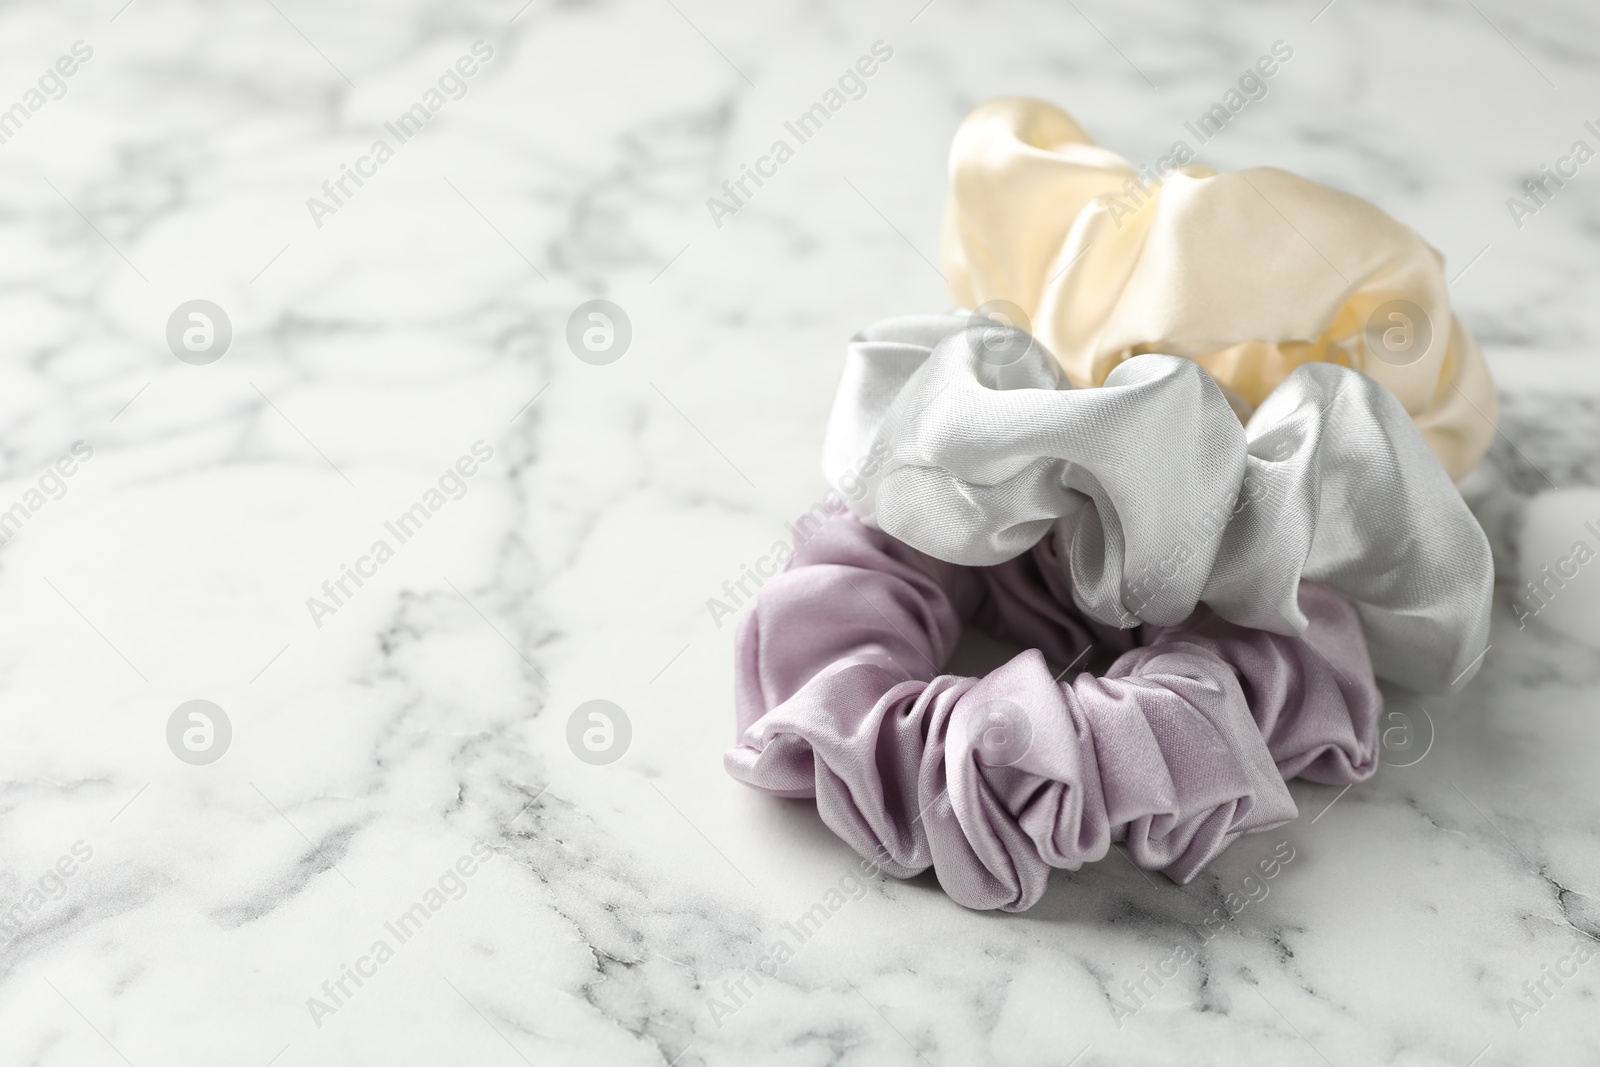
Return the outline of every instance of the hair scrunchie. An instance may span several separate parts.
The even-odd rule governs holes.
[[[1488,634],[1494,575],[1486,536],[1393,394],[1373,379],[1332,363],[1309,363],[1294,369],[1242,426],[1214,381],[1196,362],[1168,355],[1142,355],[1118,364],[1099,389],[1065,389],[1050,355],[1024,333],[947,315],[894,318],[866,328],[850,343],[824,446],[824,471],[858,516],[926,554],[968,567],[1000,564],[1050,536],[1077,607],[1107,625],[1180,624],[1202,603],[1237,625],[1287,634],[1304,632],[1309,620],[1302,579],[1327,585],[1355,604],[1377,674],[1423,692],[1448,688],[1478,669]]]
[[[1340,361],[1372,377],[1394,392],[1451,478],[1460,479],[1481,460],[1493,438],[1497,399],[1482,353],[1450,310],[1442,257],[1413,231],[1366,201],[1275,168],[1256,168],[1225,174],[1193,164],[1186,144],[1141,169],[1093,142],[1067,113],[1043,101],[1010,97],[982,104],[964,122],[953,140],[941,256],[952,300],[968,309],[998,298],[1015,304],[1032,320],[1029,326],[1078,388],[1100,386],[1122,360],[1154,351],[1195,359],[1251,405],[1258,404],[1298,366],[1310,361]],[[1416,332],[1402,361],[1375,350],[1372,337],[1384,341],[1396,307]]]
[[[1283,779],[1297,775],[1328,784],[1362,781],[1375,769],[1380,701],[1354,612],[1338,595],[1310,582],[1301,590],[1308,621],[1305,640],[1239,628],[1204,610],[1176,627],[1147,627],[1138,635],[1076,616],[1048,541],[1001,567],[969,569],[934,560],[845,514],[827,523],[797,550],[785,571],[765,584],[737,636],[738,743],[724,758],[729,774],[748,785],[786,797],[815,797],[822,820],[842,839],[895,877],[909,877],[932,867],[947,894],[969,908],[1024,911],[1042,895],[1050,867],[1075,869],[1123,842],[1137,863],[1185,883],[1238,836],[1284,824],[1298,813]],[[1033,647],[981,680],[939,674],[966,620]],[[1117,659],[1101,674],[1058,683],[1047,660],[1070,666],[1097,644]]]

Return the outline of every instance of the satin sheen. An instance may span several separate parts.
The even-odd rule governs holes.
[[[1364,780],[1376,767],[1379,697],[1354,610],[1332,590],[1307,582],[1300,597],[1308,619],[1305,640],[1236,627],[1203,608],[1180,626],[1121,630],[1077,614],[1050,542],[993,569],[962,568],[928,557],[845,514],[824,525],[764,587],[739,629],[736,648],[737,742],[724,761],[732,777],[784,797],[815,797],[822,820],[841,838],[892,876],[909,877],[932,867],[947,894],[969,908],[1021,911],[1038,902],[1051,868],[1077,869],[1122,842],[1137,864],[1185,883],[1240,835],[1279,827],[1298,813],[1283,780],[1296,776],[1334,785]],[[939,673],[968,620],[999,636],[1034,646],[982,680]],[[974,721],[998,700],[1021,712],[1031,737],[1025,752],[998,765],[975,738]],[[1104,672],[1057,683],[1059,667],[1095,659],[1110,662]]]
[[[1479,347],[1450,311],[1442,257],[1411,230],[1366,201],[1271,167],[1223,174],[1197,164],[1170,171],[1161,183],[1142,181],[1127,160],[1094,144],[1069,114],[1043,101],[1011,97],[984,103],[965,120],[953,141],[941,260],[953,301],[968,309],[997,298],[1015,303],[1032,321],[1024,325],[1046,346],[1077,388],[1102,385],[1115,367],[1136,354],[1158,352],[1194,359],[1252,406],[1260,403],[1299,366],[1316,360],[1344,363],[1382,383],[1397,397],[1451,477],[1459,480],[1482,459],[1494,434],[1497,397]],[[1364,337],[1370,315],[1392,298],[1407,300],[1426,313],[1433,341],[1422,359],[1399,367],[1373,356]]]
[[[1181,624],[1203,603],[1234,624],[1284,634],[1303,633],[1310,622],[1301,597],[1303,579],[1327,585],[1355,604],[1377,674],[1418,691],[1438,691],[1463,682],[1477,670],[1487,641],[1494,578],[1487,539],[1394,394],[1369,377],[1330,363],[1306,363],[1292,372],[1242,426],[1226,398],[1199,363],[1169,355],[1141,355],[1118,363],[1098,389],[1070,389],[1049,355],[1020,332],[970,326],[962,316],[908,316],[870,325],[851,342],[824,443],[824,470],[858,516],[932,557],[969,567],[1001,564],[1049,538],[1078,608],[1109,625]]]

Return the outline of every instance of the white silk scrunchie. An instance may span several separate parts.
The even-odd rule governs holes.
[[[1182,623],[1202,601],[1232,623],[1279,633],[1302,633],[1308,623],[1296,597],[1302,578],[1329,586],[1357,605],[1376,674],[1424,692],[1450,687],[1476,670],[1487,640],[1494,576],[1487,539],[1396,397],[1375,381],[1345,367],[1320,362],[1301,365],[1242,424],[1219,388],[1199,363],[1167,355],[1142,355],[1119,363],[1097,389],[1070,389],[1049,354],[1025,334],[947,315],[892,318],[864,329],[850,345],[824,446],[824,471],[860,518],[926,554],[967,567],[999,564],[1051,535],[1079,608],[1102,622],[1122,626]]]
[[[1498,402],[1481,351],[1450,310],[1441,256],[1414,232],[1368,202],[1275,168],[1254,168],[1223,175],[1199,165],[1172,166],[1191,157],[1186,150],[1141,170],[1093,142],[1068,114],[1043,101],[1008,97],[981,105],[964,121],[952,144],[942,259],[954,303],[969,309],[997,299],[1015,304],[1030,321],[1011,323],[1029,330],[1053,354],[1076,388],[1100,386],[1119,363],[1154,351],[1193,359],[1252,406],[1260,402],[1298,366],[1313,361],[1343,363],[1386,385],[1417,423],[1423,437],[1453,479],[1464,477],[1483,457],[1493,436]],[[1400,355],[1374,349],[1390,340],[1416,346]]]

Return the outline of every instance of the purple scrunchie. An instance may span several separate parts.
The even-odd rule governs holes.
[[[1375,770],[1381,704],[1357,614],[1351,605],[1326,587],[1302,581],[1300,601],[1311,622],[1304,639],[1242,628],[1202,607],[1181,625],[1120,630],[1085,617],[1074,605],[1049,538],[1013,561],[972,569],[938,561],[845,514],[829,521],[799,547],[784,572],[767,582],[737,635],[738,744],[724,757],[729,774],[750,786],[785,797],[816,797],[821,818],[847,843],[895,877],[910,877],[933,866],[944,891],[967,908],[1022,911],[1039,901],[1051,867],[1076,869],[1122,842],[1139,865],[1186,883],[1238,836],[1283,825],[1298,813],[1283,780],[1298,775],[1327,785],[1363,781]],[[982,679],[939,673],[955,647],[964,621],[1031,648]],[[1102,673],[1057,683],[1051,665],[1072,665],[1096,648],[1117,658]]]

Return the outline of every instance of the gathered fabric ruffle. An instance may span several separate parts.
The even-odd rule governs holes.
[[[1449,475],[1459,481],[1481,460],[1493,438],[1498,399],[1480,348],[1450,309],[1442,257],[1417,234],[1370,203],[1273,167],[1222,173],[1167,156],[1162,172],[1136,167],[1110,150],[1097,146],[1067,113],[1043,100],[1008,98],[983,103],[963,122],[952,144],[941,262],[954,303],[972,309],[994,299],[1013,303],[1031,321],[1026,324],[1078,388],[1101,386],[1122,361],[1153,351],[1196,360],[1248,405],[1258,405],[1299,367],[1311,362],[1338,362],[1365,373],[1393,392]]]
[[[866,328],[850,343],[824,446],[824,471],[859,517],[927,555],[972,568],[999,564],[1050,540],[1076,606],[1102,624],[1182,624],[1203,604],[1237,625],[1284,634],[1306,632],[1305,581],[1326,585],[1355,604],[1377,674],[1421,692],[1461,685],[1476,670],[1487,642],[1494,578],[1487,539],[1395,395],[1373,378],[1331,363],[1304,363],[1287,376],[1241,425],[1227,397],[1199,363],[1171,355],[1144,354],[1118,363],[1098,389],[1072,389],[1047,351],[1025,333],[951,314],[892,318]]]
[[[972,568],[941,562],[845,514],[830,521],[798,548],[787,569],[764,586],[736,636],[737,744],[724,758],[729,774],[750,786],[785,797],[815,797],[821,818],[842,839],[893,876],[909,877],[931,868],[950,897],[970,908],[1021,911],[1039,901],[1051,868],[1075,869],[1122,843],[1137,864],[1185,883],[1240,835],[1280,826],[1298,814],[1284,779],[1297,776],[1333,785],[1362,781],[1376,768],[1380,699],[1355,611],[1339,594],[1312,581],[1302,582],[1303,637],[1241,628],[1203,607],[1177,625],[1122,629],[1075,610],[1054,545],[1046,540],[998,567]],[[939,673],[967,623],[1030,648],[982,679]],[[1106,668],[1058,682],[1063,668],[1103,662]]]

